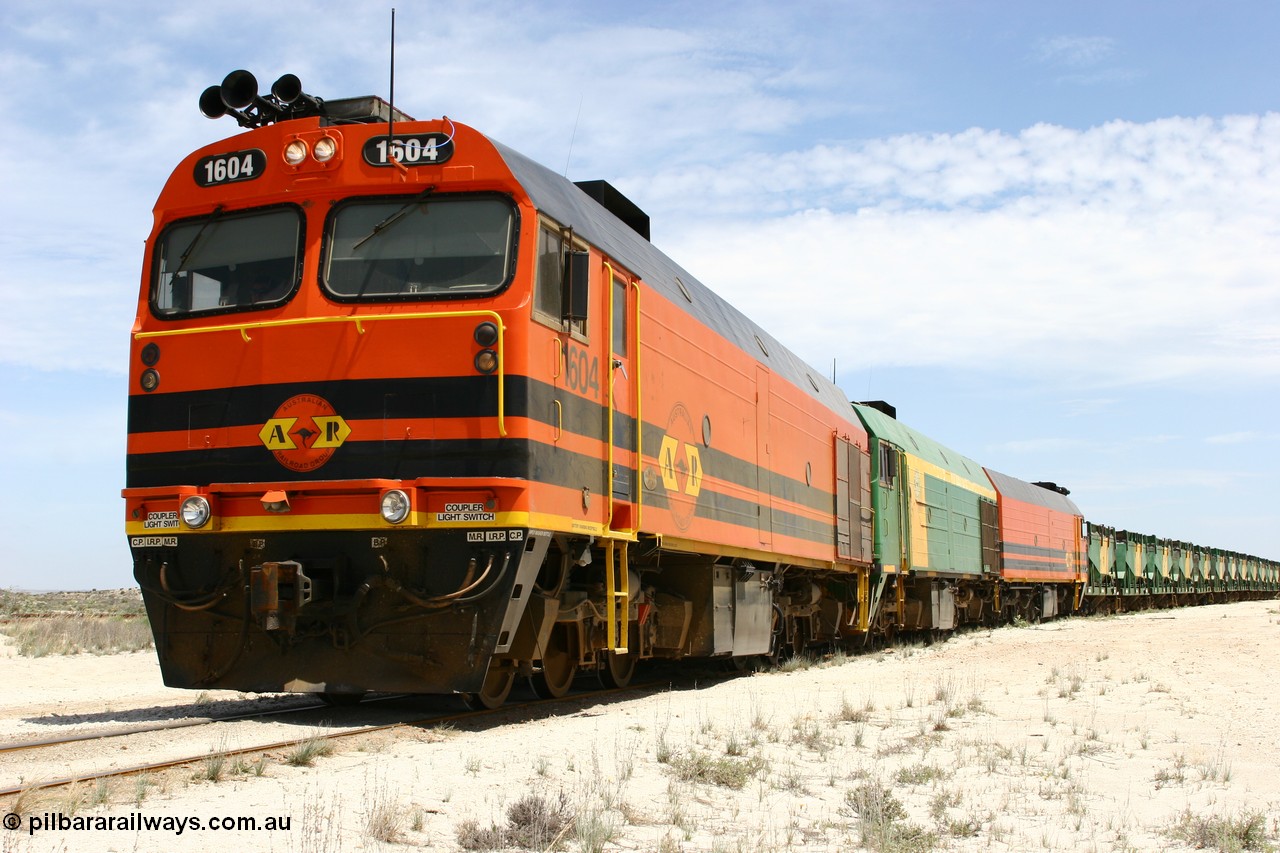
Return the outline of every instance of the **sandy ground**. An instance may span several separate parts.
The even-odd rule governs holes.
[[[1196,830],[1248,825],[1275,844],[1280,836],[1280,602],[1265,601],[972,632],[935,646],[911,646],[709,683],[696,689],[658,689],[642,697],[583,701],[485,722],[371,736],[344,744],[309,768],[289,766],[280,753],[227,765],[213,782],[202,766],[60,793],[28,794],[0,805],[0,813],[22,812],[19,830],[0,830],[0,851],[291,851],[517,849],[688,851],[1009,850],[1189,850]],[[150,654],[27,659],[0,652],[0,742],[49,732],[52,714],[69,728],[192,703],[191,694],[163,689]],[[212,829],[212,818],[253,818],[257,831]],[[141,820],[168,822],[168,827],[138,828]],[[30,834],[32,818],[52,827]]]

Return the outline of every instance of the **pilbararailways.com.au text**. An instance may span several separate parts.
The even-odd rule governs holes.
[[[65,815],[61,811],[23,816],[11,813],[4,817],[3,824],[6,829],[13,830],[26,829],[28,835],[34,835],[38,832],[168,832],[179,836],[186,832],[213,831],[290,831],[292,816],[272,816],[259,818],[250,816],[172,816],[150,815],[135,811],[124,815]]]

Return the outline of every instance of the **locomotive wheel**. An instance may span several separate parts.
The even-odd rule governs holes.
[[[606,688],[626,688],[630,683],[635,671],[638,658],[638,647],[639,641],[637,628],[633,624],[628,633],[628,648],[632,650],[623,656],[609,651],[603,652],[604,661],[598,672],[599,682]]]
[[[577,669],[577,655],[574,651],[570,633],[572,627],[567,624],[557,624],[552,628],[547,647],[543,652],[541,672],[535,672],[530,678],[530,685],[538,697],[546,699],[560,698],[566,694],[572,685]]]
[[[508,667],[497,667],[491,662],[480,692],[463,694],[463,698],[467,705],[474,710],[490,710],[498,708],[505,702],[511,691],[515,678],[515,670]]]
[[[602,685],[607,688],[625,688],[630,684],[636,668],[637,656],[635,652],[622,655],[606,652],[604,665],[599,669],[599,679]]]

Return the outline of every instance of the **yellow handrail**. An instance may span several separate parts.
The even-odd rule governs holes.
[[[642,467],[641,455],[643,422],[641,406],[640,321],[640,293],[639,280],[628,281],[628,286],[635,294],[635,333],[628,342],[634,354],[631,358],[632,368],[636,375],[631,379],[634,408],[634,440],[635,470],[638,475]],[[607,477],[606,492],[609,497],[609,513],[606,525],[609,529],[613,529],[614,445],[614,418],[616,407],[613,387],[614,371],[610,368],[609,397],[606,429],[607,457]],[[615,294],[614,283],[615,271],[609,261],[603,261],[604,266],[608,274],[607,286],[608,290],[607,310],[609,319],[606,337],[610,362],[612,362],[612,350]],[[634,502],[636,507],[630,532],[640,529],[643,487],[637,481]]]
[[[604,337],[605,359],[609,367],[608,400],[606,422],[605,443],[607,448],[606,485],[605,491],[607,512],[606,527],[612,530],[614,483],[614,414],[615,410],[614,389],[614,381],[615,372],[612,365],[614,331],[614,268],[605,260],[603,264],[608,275],[604,285],[607,291],[606,314],[608,318]]]
[[[633,385],[635,400],[635,455],[636,473],[638,478],[643,467],[642,456],[642,446],[643,422],[642,413],[641,378],[643,374],[641,359],[640,306],[640,291],[639,280],[630,283],[635,294],[635,323],[633,367],[635,374]],[[635,511],[633,519],[633,530],[641,530],[641,515],[643,507],[643,483],[641,478],[636,481],[635,502]]]
[[[494,322],[498,332],[497,348],[498,362],[497,376],[498,388],[498,426],[500,435],[506,436],[505,421],[505,358],[504,343],[505,328],[500,314],[491,310],[478,309],[462,311],[394,313],[311,317],[260,321],[188,328],[141,332],[134,333],[135,340],[232,331],[239,333],[245,343],[252,341],[248,331],[258,329],[316,324],[343,323],[353,323],[361,336],[365,333],[364,323],[386,320],[438,319],[474,317],[484,317]]]
[[[628,654],[630,592],[629,587],[629,541],[610,539],[606,543],[606,593],[607,649],[618,654]]]

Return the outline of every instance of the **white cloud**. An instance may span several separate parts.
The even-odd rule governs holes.
[[[1037,43],[1035,51],[1036,58],[1043,62],[1074,67],[1085,67],[1092,66],[1114,54],[1117,44],[1115,39],[1102,36],[1073,36],[1063,35],[1044,39]]]
[[[1257,431],[1238,431],[1227,433],[1211,435],[1204,438],[1205,443],[1217,445],[1232,445],[1258,443],[1265,440],[1270,441],[1274,438]]]
[[[813,363],[866,358],[882,365],[935,365],[1036,374],[1095,385],[1213,377],[1243,380],[1280,376],[1280,234],[1271,215],[1280,199],[1280,115],[1167,120],[1142,124],[1115,122],[1085,131],[1039,125],[1016,135],[975,129],[958,134],[913,135],[787,154],[783,169],[769,170],[762,158],[731,164],[692,193],[675,194],[680,177],[658,178],[649,189],[676,213],[673,224],[655,223],[656,240],[693,272],[753,317],[770,317],[770,330]],[[816,206],[796,211],[797,199]]]
[[[1013,134],[979,127],[956,133],[809,142],[807,121],[852,109],[831,96],[831,71],[816,70],[790,19],[759,18],[762,7],[728,25],[588,21],[565,10],[468,4],[437,15],[401,15],[397,61],[401,104],[417,115],[452,114],[574,177],[607,177],[651,213],[657,245],[814,363],[947,364],[1092,380],[1113,376],[1128,381],[1194,376],[1275,376],[1280,358],[1280,265],[1274,211],[1280,208],[1280,115],[1172,118],[1141,124],[1119,121],[1082,131],[1040,123]],[[384,11],[330,16],[337,4],[311,3],[306,30],[264,41],[221,39],[207,30],[209,20],[235,19],[240,32],[273,32],[274,13],[227,1],[199,13],[157,8],[146,32],[86,4],[101,38],[133,46],[58,66],[45,51],[91,37],[29,6],[20,25],[25,39],[1,61],[16,74],[2,100],[37,89],[45,73],[62,93],[80,87],[87,102],[121,106],[94,110],[69,141],[66,130],[33,117],[17,124],[0,144],[1,214],[22,225],[0,236],[8,263],[0,278],[9,305],[0,342],[0,363],[115,369],[136,300],[137,276],[151,201],[179,155],[236,128],[197,117],[195,95],[235,66],[254,69],[264,87],[281,71],[297,71],[308,90],[324,96],[386,89],[387,18]],[[1057,38],[1040,44],[1041,58],[1080,67],[1115,53],[1113,40]],[[60,184],[46,181],[48,150],[79,153],[60,159]],[[322,62],[309,45],[330,44]],[[799,297],[778,305],[778,289]],[[197,43],[210,49],[188,62]]]

